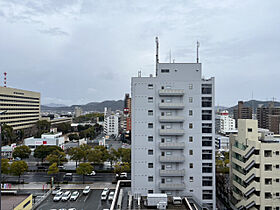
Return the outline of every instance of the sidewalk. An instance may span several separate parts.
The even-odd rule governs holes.
[[[62,184],[58,185],[61,186],[63,190],[64,189],[84,189],[86,185],[87,186],[90,186],[91,189],[103,189],[106,187],[111,188],[109,189],[114,189],[116,188],[116,184],[113,184],[109,182],[95,182],[97,183],[89,184]],[[28,184],[12,185],[10,189],[5,189],[8,190],[15,190],[22,189],[20,190],[27,189],[43,189],[44,186],[44,189],[50,189],[50,185],[43,182],[32,182]]]

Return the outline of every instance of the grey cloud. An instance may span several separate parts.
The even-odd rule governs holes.
[[[43,30],[39,30],[39,32],[52,35],[55,36],[62,36],[60,35],[64,36],[68,36],[70,34],[66,32],[57,27],[53,27],[55,28],[51,28]]]

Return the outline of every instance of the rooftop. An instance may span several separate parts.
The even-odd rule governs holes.
[[[9,210],[13,209],[28,197],[30,195],[2,195],[1,198],[1,210]]]

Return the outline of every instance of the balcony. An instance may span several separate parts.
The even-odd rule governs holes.
[[[162,149],[172,149],[170,150],[175,149],[173,150],[184,149],[185,147],[185,143],[183,142],[169,142],[165,143],[159,143],[159,148]]]
[[[164,123],[180,123],[184,122],[184,117],[180,116],[160,116],[159,118],[159,122]]]
[[[159,103],[159,108],[165,110],[165,109],[170,110],[180,110],[184,109],[184,104],[182,103]]]
[[[160,129],[159,132],[160,135],[163,136],[180,136],[184,135],[184,130],[182,129]]]
[[[177,177],[175,176],[180,176],[180,177],[185,175],[185,170],[183,169],[181,170],[160,170],[160,176],[171,177],[175,177],[173,176]]]
[[[182,89],[161,89],[163,90],[159,90],[159,95],[162,96],[183,96],[184,94],[184,90]]]
[[[172,155],[168,156],[160,156],[160,162],[170,163],[172,162],[176,163],[177,161],[178,163],[186,161],[185,160],[185,156],[183,155]]]
[[[186,187],[185,183],[168,183],[170,184],[164,183],[165,184],[161,183],[160,184],[159,188],[162,190],[184,190]]]

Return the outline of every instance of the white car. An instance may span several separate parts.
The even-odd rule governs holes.
[[[62,188],[60,187],[55,187],[52,192],[52,195],[56,195],[57,193],[62,191]]]
[[[83,194],[86,195],[90,192],[90,186],[86,186],[83,191]]]
[[[53,201],[60,201],[63,195],[63,192],[61,191],[59,192],[54,196]]]
[[[102,192],[101,196],[101,200],[106,200],[108,196],[109,192],[109,188],[104,188],[104,190]]]
[[[71,192],[70,191],[66,191],[63,195],[61,199],[63,201],[67,201],[71,196]]]
[[[93,171],[89,174],[86,175],[91,176],[95,176],[97,174],[95,173],[97,172]]]
[[[112,190],[109,195],[108,200],[113,200],[114,196],[114,194],[115,194]]]
[[[67,210],[76,210],[76,208],[70,208]]]
[[[79,196],[79,192],[78,191],[74,191],[71,196],[70,198],[70,202],[72,199],[73,201],[77,200],[77,199]]]

